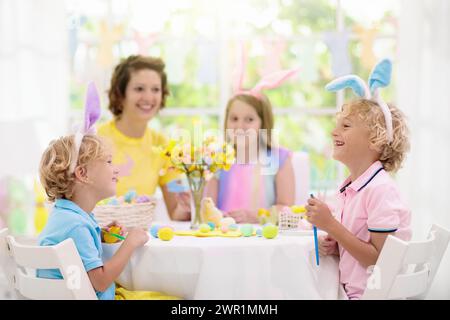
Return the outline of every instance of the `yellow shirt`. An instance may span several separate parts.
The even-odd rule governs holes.
[[[148,127],[142,138],[132,138],[125,135],[118,130],[114,120],[112,120],[99,126],[98,131],[99,135],[108,139],[112,142],[114,148],[113,153],[113,163],[118,166],[124,166],[128,163],[132,165],[127,176],[120,176],[117,185],[117,196],[123,195],[128,191],[134,189],[138,195],[151,195],[155,192],[157,185],[163,186],[172,180],[178,178],[180,175],[173,171],[167,171],[169,165],[169,161],[161,156],[153,147],[165,146],[167,142],[166,138],[161,134]],[[165,171],[164,175],[160,176],[160,171]]]

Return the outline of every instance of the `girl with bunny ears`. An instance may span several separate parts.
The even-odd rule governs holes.
[[[95,135],[93,126],[100,116],[100,102],[95,86],[90,83],[88,90],[85,111],[85,119],[84,126],[79,129],[76,134],[59,138],[51,142],[42,157],[39,170],[41,183],[44,187],[50,201],[55,202],[53,210],[45,227],[39,237],[39,245],[44,246],[55,245],[69,238],[73,239],[87,273],[99,299],[115,299],[115,286],[114,281],[120,274],[127,264],[134,250],[144,245],[150,238],[146,230],[135,228],[129,232],[121,247],[111,259],[105,263],[102,260],[102,247],[103,233],[91,212],[98,202],[115,194],[118,172],[112,164],[112,155],[110,146],[101,138]],[[62,275],[59,270],[51,269],[38,269],[37,277],[62,279]],[[104,231],[117,224],[113,221]],[[121,235],[126,232],[122,227]],[[152,293],[153,297],[158,296]]]
[[[271,103],[262,90],[276,88],[288,79],[296,74],[298,70],[289,70],[276,72],[262,78],[252,90],[243,90],[242,86],[245,62],[243,57],[238,80],[234,95],[227,104],[224,124],[226,139],[235,146],[237,163],[233,164],[229,171],[221,171],[207,183],[206,194],[213,199],[219,209],[239,223],[247,222],[252,223],[258,222],[257,212],[262,208],[269,209],[272,205],[289,206],[294,204],[295,191],[294,174],[291,159],[291,152],[285,149],[274,145],[272,133],[274,123]]]
[[[337,114],[337,124],[332,133],[333,141],[333,157],[348,168],[350,175],[341,186],[338,193],[338,199],[334,218],[325,203],[317,199],[309,199],[306,208],[309,222],[328,233],[327,237],[319,237],[319,251],[321,255],[334,254],[340,256],[340,281],[350,299],[359,299],[364,292],[369,274],[367,268],[375,265],[388,235],[392,235],[407,241],[411,239],[410,218],[410,211],[404,202],[398,188],[389,173],[399,169],[409,148],[408,130],[404,116],[397,108],[384,102],[379,93],[379,88],[389,86],[392,66],[390,60],[383,60],[374,69],[369,78],[368,85],[360,78],[354,75],[344,76],[333,81],[326,86],[327,90],[336,91],[350,87],[359,98],[343,105],[342,111]]]

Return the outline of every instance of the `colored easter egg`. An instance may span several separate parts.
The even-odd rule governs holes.
[[[119,203],[117,199],[115,198],[113,198],[108,201],[108,205],[119,205]]]
[[[137,194],[135,190],[129,190],[124,196],[124,201],[128,203],[131,203],[133,199],[137,196]]]
[[[233,231],[237,231],[238,229],[238,225],[236,224],[230,224],[229,226],[229,230]]]
[[[262,229],[258,228],[256,231],[256,235],[260,237],[262,236]]]
[[[225,225],[230,226],[232,224],[236,224],[236,222],[234,218],[230,217],[225,217],[227,218],[222,218],[220,221],[220,225]]]
[[[271,239],[275,238],[278,234],[278,227],[274,226],[276,225],[269,225],[265,226],[262,230],[262,234],[265,238],[270,239]]]
[[[136,199],[136,203],[145,203],[150,202],[151,198],[149,196],[145,195],[140,195],[142,196],[138,196]]]
[[[108,233],[104,233],[104,241],[107,243],[115,243],[119,241],[120,240],[116,237]],[[120,235],[121,229],[121,228],[117,226],[113,226],[109,228],[109,232],[112,233],[119,235]]]
[[[243,236],[245,237],[249,237],[253,235],[253,226],[249,224],[244,224],[246,225],[241,226],[240,230]]]
[[[227,233],[229,231],[229,227],[225,225],[223,225],[221,226],[221,230],[223,233]]]
[[[210,226],[211,230],[215,230],[216,227],[214,222],[208,222],[207,224]]]
[[[210,230],[211,232],[211,229],[209,225],[207,224],[201,224],[199,227],[200,232],[205,233],[209,232]]]
[[[158,232],[161,227],[160,225],[153,225],[150,230],[150,234],[155,238],[158,238]]]
[[[159,239],[163,240],[164,241],[170,241],[174,236],[174,232],[172,228],[170,227],[163,227],[158,230],[158,235]]]

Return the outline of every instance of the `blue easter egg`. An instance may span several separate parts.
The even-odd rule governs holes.
[[[256,231],[256,235],[260,237],[262,236],[262,229],[258,228]]]
[[[108,205],[119,205],[119,203],[117,199],[115,198],[111,198],[113,199],[109,200]]]
[[[215,230],[215,223],[211,222],[206,223],[210,226],[211,230]]]
[[[158,238],[158,232],[161,227],[160,225],[153,225],[150,230],[151,235],[155,238]]]
[[[238,230],[238,225],[236,224],[230,224],[229,226],[229,230],[234,231]]]
[[[124,201],[128,203],[131,203],[134,198],[135,198],[137,194],[135,190],[131,190],[127,192],[124,196]]]

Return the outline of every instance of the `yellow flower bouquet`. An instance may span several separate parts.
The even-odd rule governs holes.
[[[178,140],[170,140],[167,146],[161,151],[161,155],[170,160],[170,166],[167,170],[174,170],[178,172],[186,174],[187,179],[191,193],[193,206],[191,206],[193,210],[191,213],[191,228],[196,229],[203,223],[200,211],[201,202],[206,182],[213,177],[215,173],[221,170],[228,171],[235,160],[235,152],[233,147],[225,143],[219,143],[215,137],[208,137],[203,140],[202,145],[198,146],[180,139]]]

